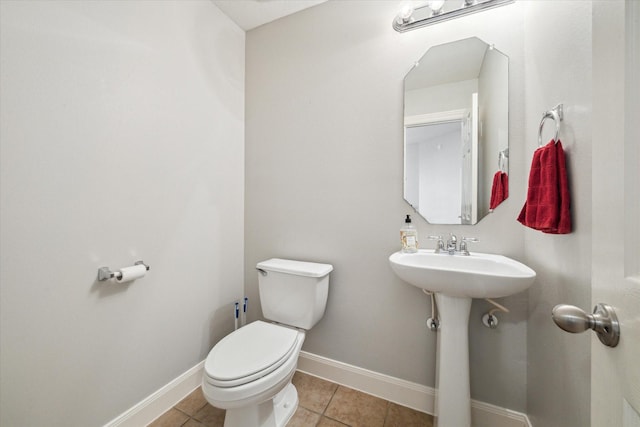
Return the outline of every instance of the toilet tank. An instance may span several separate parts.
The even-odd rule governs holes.
[[[269,320],[307,330],[314,326],[324,315],[328,294],[329,274],[333,269],[332,265],[274,258],[257,264],[260,301],[264,317]]]

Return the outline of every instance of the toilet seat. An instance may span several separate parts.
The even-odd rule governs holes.
[[[280,367],[296,353],[299,331],[289,328],[260,321],[255,321],[239,329],[223,338],[211,351],[206,359],[204,368],[208,383],[223,388],[239,386],[254,381],[271,373]]]

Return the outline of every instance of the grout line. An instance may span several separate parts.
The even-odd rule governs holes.
[[[329,420],[330,420],[334,421],[342,426],[349,427],[351,427],[351,425],[346,424],[343,422],[334,418],[327,416],[323,416],[326,418]]]
[[[180,409],[176,406],[173,406],[172,409],[174,409],[182,413],[190,418],[192,417],[191,414],[189,414],[184,411]]]
[[[386,403],[387,401],[385,412],[385,414],[383,418],[383,424],[384,426],[386,422],[389,415],[390,403],[391,402],[387,400]]]
[[[320,417],[317,422],[315,426],[319,425],[322,420],[323,417],[327,417],[326,418],[337,422],[344,425],[346,424],[339,422],[339,421],[325,415],[325,414],[333,399],[337,391],[340,386],[334,383],[331,383],[336,385],[336,387],[332,393],[332,394],[326,405],[325,405],[320,413]],[[309,374],[304,374],[315,378],[319,378]],[[309,408],[304,408],[307,409]]]
[[[324,416],[328,408],[332,402],[336,394],[338,389],[341,386],[337,386],[333,392],[329,400],[325,406],[323,410],[322,415]]]
[[[322,417],[325,417],[332,420],[334,419],[325,415],[325,414],[328,408],[332,402],[336,394],[338,389],[340,386],[338,385],[333,392],[329,400],[324,408],[320,418],[319,422],[321,421]],[[337,421],[339,420],[335,420],[333,421]]]

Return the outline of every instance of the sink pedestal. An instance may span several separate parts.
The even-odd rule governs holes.
[[[469,318],[472,299],[465,297],[454,297],[436,293],[435,297],[440,319],[440,326],[437,338],[437,351],[436,362],[437,366],[436,379],[436,427],[471,427],[471,411],[469,365],[468,328]]]
[[[469,373],[468,325],[472,298],[497,298],[509,296],[525,290],[532,284],[536,276],[535,271],[525,265],[504,256],[492,254],[475,253],[468,255],[451,255],[438,253],[432,250],[421,249],[416,253],[408,253],[396,252],[388,258],[394,272],[402,279],[412,285],[434,293],[439,312],[440,326],[437,339],[436,410],[436,426],[441,427],[471,427],[471,415]]]

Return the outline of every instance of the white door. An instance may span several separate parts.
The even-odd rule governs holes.
[[[620,323],[620,342],[615,348],[603,346],[594,334],[592,339],[591,394],[592,427],[640,427],[640,310],[640,131],[640,64],[640,3],[636,0],[621,1],[594,1],[593,6],[593,188],[593,225],[592,304],[605,303],[613,307]]]

